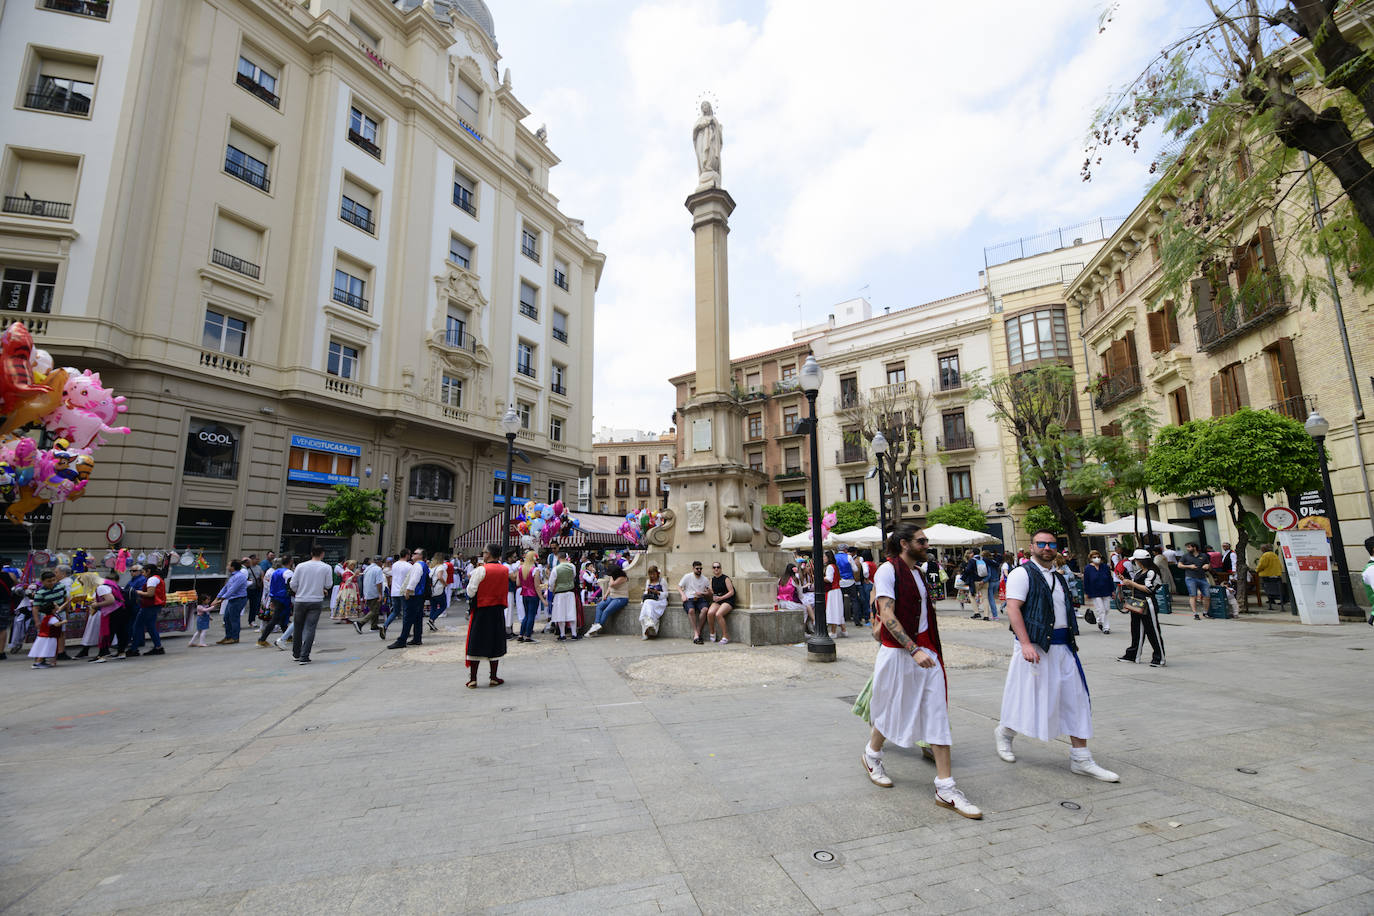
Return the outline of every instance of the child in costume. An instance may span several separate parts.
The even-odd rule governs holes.
[[[195,612],[195,630],[189,642],[187,647],[205,647],[207,635],[210,625],[210,620],[213,609],[213,601],[207,593],[199,593],[198,602]]]

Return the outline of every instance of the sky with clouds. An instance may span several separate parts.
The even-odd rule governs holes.
[[[975,5],[882,0],[713,2],[709,0],[490,0],[502,56],[532,128],[547,124],[550,146],[561,159],[549,182],[565,213],[582,219],[608,259],[596,300],[594,426],[666,431],[675,401],[668,377],[693,368],[690,216],[682,203],[697,183],[690,133],[701,99],[711,99],[723,128],[722,183],[737,202],[730,233],[731,353],[738,356],[786,344],[797,326],[822,321],[835,303],[863,294],[876,309],[901,308],[977,287],[985,246],[1094,218],[1127,215],[1147,186],[1148,157],[1116,154],[1085,185],[1079,175],[1088,122],[1109,88],[1130,79],[1180,26],[1178,6],[1138,0],[1122,1],[1105,31],[1098,30],[1102,5],[1082,0],[989,0]]]

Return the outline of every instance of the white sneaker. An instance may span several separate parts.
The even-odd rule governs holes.
[[[996,751],[998,756],[1004,761],[1010,763],[1015,762],[1016,758],[1012,748],[1012,742],[1013,736],[1004,732],[1003,728],[999,725],[994,730],[994,735],[996,743]]]
[[[589,637],[599,632],[603,627],[599,624],[594,623],[584,635]]]
[[[1086,761],[1075,760],[1071,758],[1070,765],[1071,773],[1088,776],[1104,782],[1120,782],[1119,775],[1100,766],[1091,758]]]
[[[955,786],[948,789],[937,789],[935,795],[935,802],[942,807],[952,809],[966,818],[975,819],[981,819],[983,814],[980,808],[968,801],[963,792]]]
[[[718,644],[723,645],[727,644],[731,641],[726,637],[722,637],[718,640]]]
[[[716,634],[712,633],[709,636],[710,642],[714,643],[718,640]]]
[[[283,643],[281,639],[279,639],[274,642],[275,647],[281,650],[285,651],[287,647]]]
[[[894,782],[886,775],[881,758],[874,758],[865,750],[861,755],[864,767],[871,781],[879,787],[892,787]]]

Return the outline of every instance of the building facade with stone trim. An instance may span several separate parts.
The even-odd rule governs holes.
[[[1081,308],[1082,336],[1090,354],[1084,382],[1093,384],[1096,430],[1119,434],[1121,417],[1134,407],[1151,406],[1161,426],[1228,414],[1242,406],[1273,411],[1302,422],[1316,409],[1332,424],[1326,442],[1334,497],[1348,554],[1347,567],[1357,573],[1366,563],[1362,542],[1372,531],[1367,458],[1374,455],[1374,425],[1364,414],[1360,385],[1374,375],[1374,297],[1356,290],[1345,278],[1318,284],[1315,305],[1300,301],[1296,291],[1303,277],[1328,278],[1327,264],[1304,255],[1284,230],[1312,219],[1306,194],[1233,227],[1234,257],[1194,279],[1182,296],[1164,289],[1158,232],[1165,211],[1181,204],[1153,193],[1145,198],[1070,287],[1068,294]],[[1222,494],[1200,493],[1182,497],[1151,494],[1153,517],[1199,528],[1201,538],[1216,547],[1237,537]],[[1241,301],[1240,285],[1257,273],[1263,278],[1258,301]],[[1287,493],[1249,501],[1257,514],[1270,505],[1292,505]],[[1354,375],[1347,369],[1339,321],[1344,317]]]
[[[642,509],[659,509],[663,506],[665,493],[660,476],[660,464],[666,457],[675,464],[676,432],[650,438],[616,439],[609,441],[595,441],[592,446],[593,458],[591,482],[590,511],[600,514],[622,515]]]
[[[129,402],[130,433],[102,449],[85,499],[58,506],[32,529],[37,546],[96,548],[113,520],[124,522],[128,547],[202,546],[213,568],[233,554],[308,547],[323,538],[312,503],[324,502],[331,482],[372,488],[389,480],[384,547],[441,546],[500,507],[506,445],[498,421],[509,402],[523,418],[517,444],[533,461],[516,467],[516,499],[571,496],[590,461],[594,297],[605,257],[547,189],[556,158],[501,72],[490,13],[479,0],[308,0],[159,0],[77,4],[43,0],[5,6],[0,41],[10,84],[26,88],[10,117],[1,166],[6,204],[0,216],[0,258],[7,306],[58,363],[90,367]],[[376,535],[327,544],[336,555],[372,552]],[[17,531],[6,532],[5,551],[23,547]]]

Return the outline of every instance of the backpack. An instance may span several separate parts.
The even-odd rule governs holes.
[[[853,569],[848,555],[844,553],[840,553],[835,556],[836,566],[841,580],[853,580],[854,576]]]
[[[988,568],[985,561],[980,556],[976,561],[976,571],[979,579],[986,579],[988,575]]]

